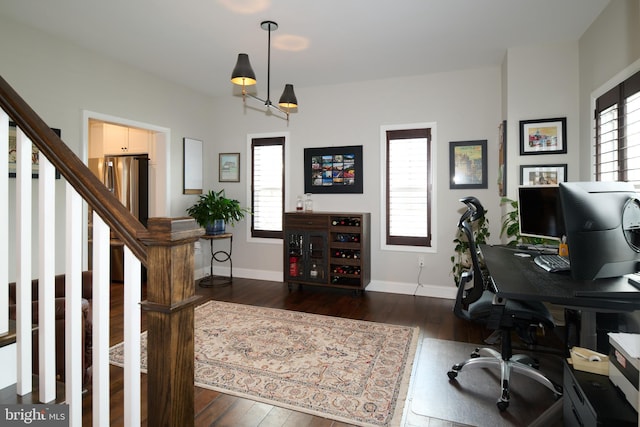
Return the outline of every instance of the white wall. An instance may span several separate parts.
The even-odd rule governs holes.
[[[481,199],[488,209],[492,231],[496,237],[499,233],[497,178],[497,139],[501,100],[500,69],[495,67],[421,76],[312,88],[295,88],[300,105],[298,114],[292,115],[288,128],[285,122],[249,108],[244,115],[241,98],[221,98],[214,101],[216,122],[226,124],[216,129],[216,144],[206,144],[205,158],[217,159],[217,152],[241,152],[242,171],[247,171],[248,158],[244,142],[248,133],[287,131],[290,136],[290,164],[287,170],[291,177],[291,186],[287,201],[293,209],[296,197],[304,192],[303,177],[303,148],[350,145],[363,145],[364,169],[364,194],[313,195],[314,210],[372,212],[372,284],[369,289],[383,289],[394,292],[414,292],[418,274],[417,253],[382,251],[380,240],[380,125],[437,122],[436,158],[434,163],[437,169],[435,207],[437,219],[433,226],[437,234],[437,253],[424,253],[425,269],[420,282],[433,287],[427,291],[437,295],[453,295],[453,279],[450,275],[453,244],[457,221],[463,206],[458,199],[472,193]],[[488,190],[449,190],[449,141],[488,139]],[[252,274],[241,269],[255,268],[261,272],[270,272],[280,281],[282,277],[282,246],[247,243],[245,228],[236,226],[234,233],[243,237],[234,241],[234,260],[234,268],[246,275]],[[225,188],[226,192],[248,203],[248,196],[245,191],[247,178],[244,173],[240,185],[204,180],[216,189]],[[259,103],[249,105],[260,107]]]
[[[211,99],[186,88],[168,83],[151,75],[98,56],[91,52],[60,41],[54,37],[23,27],[0,16],[0,54],[6,59],[0,62],[0,74],[30,104],[49,126],[61,129],[63,140],[81,159],[86,146],[82,133],[82,111],[86,110],[130,119],[171,129],[171,139],[169,145],[171,184],[168,196],[171,201],[171,216],[185,216],[184,210],[192,200],[182,194],[182,137],[187,136],[208,140],[212,140],[211,109]],[[64,271],[64,233],[64,179],[56,183],[58,205],[60,210],[56,215],[58,234],[56,257],[56,272]],[[13,280],[15,262],[10,262],[9,279]],[[15,194],[15,180],[10,179],[10,194]],[[37,183],[34,179],[34,203],[37,203]],[[12,234],[9,241],[14,242],[16,237]],[[33,225],[37,230],[37,218]],[[12,211],[10,221],[14,220]]]
[[[573,181],[578,177],[579,125],[578,90],[578,46],[576,41],[539,46],[532,46],[509,49],[506,57],[507,89],[507,173],[507,197],[516,200],[518,187],[520,183],[520,165],[568,164],[568,178]],[[553,118],[565,117],[567,125],[567,154],[552,154],[520,155],[520,121]]]

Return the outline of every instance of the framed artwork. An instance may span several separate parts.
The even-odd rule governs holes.
[[[506,120],[503,120],[499,127],[498,161],[498,178],[497,180],[499,196],[506,197],[507,189],[507,175],[506,171],[507,149],[507,138],[506,130],[507,126]]]
[[[551,119],[531,120],[520,121],[520,155],[546,154],[563,154],[567,152],[566,139],[566,118],[555,118]]]
[[[240,153],[219,153],[219,182],[240,182]]]
[[[450,160],[450,189],[487,189],[487,140],[477,140],[475,141],[462,141],[450,142],[450,150],[449,154]]]
[[[8,161],[9,177],[14,178],[16,177],[16,155],[17,133],[17,128],[15,122],[9,121],[9,144]],[[39,176],[39,149],[32,143],[32,152],[31,156],[32,164],[32,178],[36,180]],[[61,136],[61,129],[51,128],[59,138]],[[55,176],[56,180],[61,178],[60,173],[56,168]]]
[[[202,141],[185,137],[183,140],[183,194],[202,194],[203,184],[203,169],[202,146]]]
[[[520,185],[528,186],[537,185],[557,185],[561,182],[566,182],[567,176],[567,164],[554,164],[550,165],[520,165]]]
[[[363,193],[363,168],[362,159],[363,147],[359,146],[347,146],[304,149],[304,173],[305,193]]]

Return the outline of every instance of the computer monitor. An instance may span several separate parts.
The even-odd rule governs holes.
[[[556,240],[561,240],[565,233],[564,221],[562,211],[559,195],[559,190],[558,186],[548,186],[525,186],[519,187],[518,202],[518,210],[520,230],[520,234],[524,236]]]
[[[570,182],[560,183],[559,190],[565,221],[572,278],[590,280],[611,277],[616,277],[640,271],[640,200],[633,184],[622,182]]]

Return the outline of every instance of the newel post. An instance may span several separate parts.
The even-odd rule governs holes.
[[[140,238],[147,246],[147,265],[148,269],[147,300],[142,303],[142,309],[147,312],[148,338],[147,350],[148,356],[148,387],[147,398],[149,426],[194,426],[194,306],[199,299],[195,294],[194,267],[194,244],[204,232],[192,218],[149,218],[147,227],[148,235]]]

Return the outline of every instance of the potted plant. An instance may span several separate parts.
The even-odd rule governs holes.
[[[199,196],[199,200],[185,211],[196,220],[200,225],[206,229],[206,234],[220,234],[225,232],[226,224],[234,226],[236,222],[244,218],[245,215],[251,212],[247,209],[241,207],[239,201],[234,199],[226,198],[224,189],[217,192],[210,190],[206,193]]]
[[[454,281],[457,287],[460,280],[460,277],[463,272],[471,268],[471,258],[469,252],[469,244],[464,233],[459,229],[458,229],[453,243],[455,244],[454,250],[455,254],[450,259],[453,265],[451,272],[454,277]],[[488,218],[485,216],[472,224],[473,230],[474,240],[477,245],[486,243],[490,235]]]

